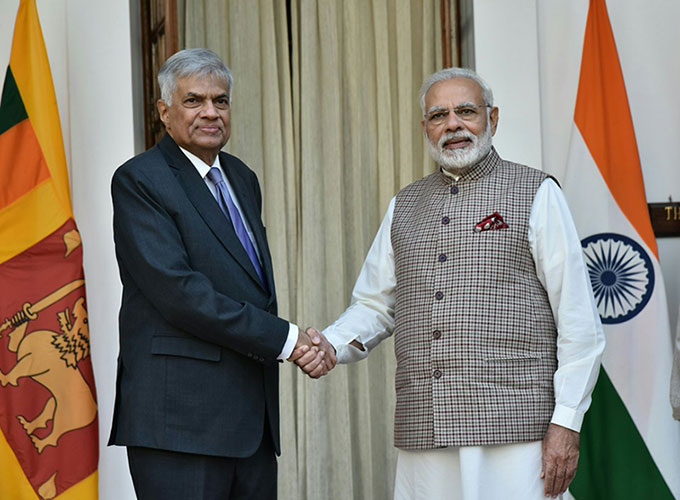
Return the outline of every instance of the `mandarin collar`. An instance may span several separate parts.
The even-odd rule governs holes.
[[[441,182],[448,185],[456,183],[471,182],[482,178],[488,175],[501,163],[501,159],[493,146],[485,158],[476,164],[459,174],[455,178],[453,174],[446,172],[440,167],[438,174],[438,176]]]

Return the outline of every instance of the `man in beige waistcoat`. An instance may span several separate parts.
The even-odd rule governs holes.
[[[494,107],[491,89],[471,70],[450,67],[426,78],[420,93],[425,139],[440,169],[402,189],[391,202],[353,290],[352,304],[324,333],[337,349],[340,363],[362,360],[380,341],[394,333],[396,361],[395,446],[399,449],[394,499],[535,499],[563,494],[576,473],[580,429],[598,373],[605,341],[583,260],[580,242],[561,190],[554,180],[543,172],[501,159],[491,144],[498,124],[498,107]],[[314,375],[318,360],[304,367]],[[304,356],[297,363],[307,364]]]

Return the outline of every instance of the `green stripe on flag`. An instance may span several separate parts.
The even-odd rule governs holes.
[[[22,99],[15,81],[10,67],[8,65],[0,103],[0,135],[18,123],[28,118]]]
[[[623,403],[603,368],[601,368],[598,380],[592,396],[592,404],[584,419],[580,438],[581,446],[577,474],[569,489],[577,500],[604,500],[608,499],[625,500],[651,499],[658,500],[674,500],[671,493]]]

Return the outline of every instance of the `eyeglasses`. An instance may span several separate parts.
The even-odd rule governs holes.
[[[427,123],[436,126],[440,125],[448,121],[451,110],[460,119],[466,122],[473,122],[479,119],[483,109],[492,107],[489,104],[483,105],[465,104],[467,105],[461,105],[451,109],[447,108],[439,107],[432,109],[426,114],[424,116]]]

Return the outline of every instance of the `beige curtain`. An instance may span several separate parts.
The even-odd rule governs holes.
[[[284,1],[258,0],[208,0],[179,2],[182,47],[208,47],[220,54],[234,72],[232,136],[227,148],[257,172],[265,198],[264,217],[275,268],[280,315],[303,326],[325,327],[347,307],[356,277],[391,197],[403,186],[433,170],[423,143],[417,94],[423,78],[441,66],[440,0],[290,0],[288,10]],[[383,343],[362,363],[339,367],[319,381],[311,380],[287,362],[281,369],[282,455],[279,461],[279,491],[281,499],[386,499],[392,496],[396,453],[392,441],[394,402],[394,354],[391,340]]]

